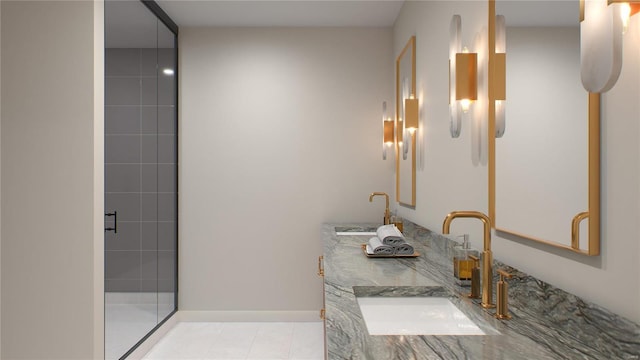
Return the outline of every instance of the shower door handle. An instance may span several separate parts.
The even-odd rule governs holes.
[[[116,235],[117,233],[117,211],[113,211],[112,213],[106,213],[105,216],[108,217],[114,217],[114,226],[112,227],[105,227],[105,232],[108,231],[113,231]]]

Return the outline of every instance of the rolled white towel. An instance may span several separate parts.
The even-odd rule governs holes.
[[[414,254],[414,250],[413,246],[405,242],[406,243],[396,245],[394,246],[396,255],[410,255]]]
[[[395,252],[395,248],[391,246],[383,244],[378,237],[373,237],[369,239],[368,246],[368,251],[369,249],[371,254],[372,253],[378,255],[393,255]]]
[[[392,246],[405,243],[404,237],[394,224],[390,224],[381,226],[377,229],[377,237],[381,240],[383,244]]]

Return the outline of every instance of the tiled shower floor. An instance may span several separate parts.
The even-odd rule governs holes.
[[[118,359],[132,347],[142,338],[173,310],[173,293],[105,293],[105,360]]]

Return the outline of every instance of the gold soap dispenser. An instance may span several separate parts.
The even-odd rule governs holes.
[[[458,237],[463,238],[463,243],[455,245],[453,249],[453,269],[455,281],[457,285],[466,287],[471,285],[472,275],[472,270],[474,267],[474,261],[469,256],[479,257],[478,251],[471,249],[469,243],[469,234],[465,234]]]

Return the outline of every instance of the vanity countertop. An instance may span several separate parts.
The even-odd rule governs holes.
[[[484,310],[477,302],[462,295],[469,290],[455,285],[453,281],[451,255],[453,241],[410,222],[404,222],[404,232],[407,240],[421,255],[416,258],[366,258],[360,244],[367,243],[369,235],[337,236],[333,224],[323,224],[326,338],[329,359],[399,360],[408,359],[536,359],[640,359],[640,326],[600,307],[586,302],[575,296],[500,263],[496,261],[494,269],[505,268],[515,276],[509,280],[509,308],[513,319],[504,321],[494,318],[495,309]],[[489,335],[447,336],[369,335],[355,296],[363,296],[428,296],[433,290],[446,292],[454,303]]]

